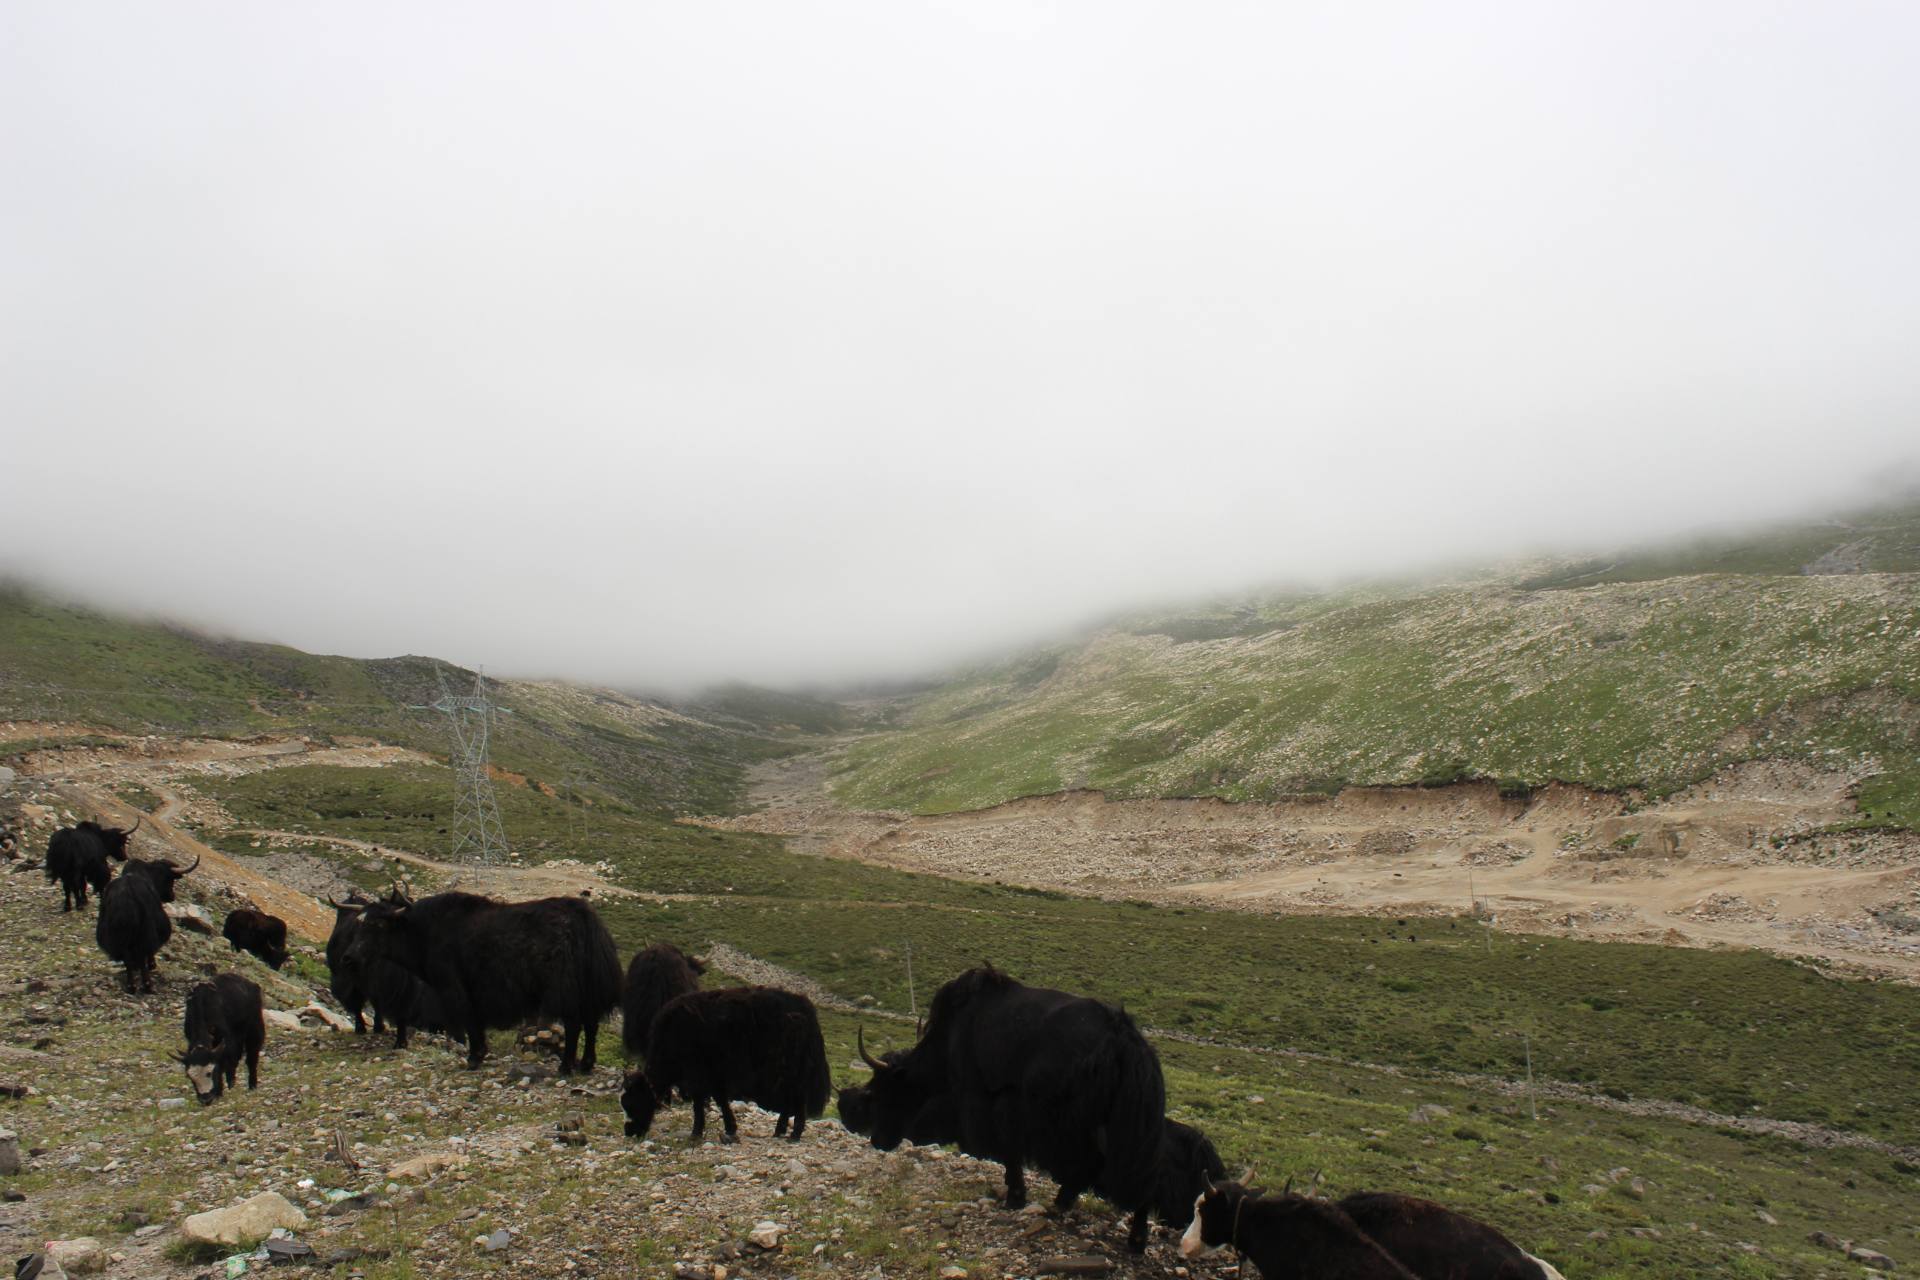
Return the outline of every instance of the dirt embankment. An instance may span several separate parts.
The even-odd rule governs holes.
[[[1748,946],[1860,964],[1878,971],[1920,979],[1920,839],[1911,833],[1836,831],[1855,816],[1849,775],[1775,762],[1746,763],[1658,803],[1558,783],[1529,796],[1504,795],[1487,782],[1432,788],[1361,788],[1268,804],[1234,804],[1214,799],[1118,800],[1087,790],[1027,798],[979,811],[926,816],[841,810],[827,792],[829,757],[770,761],[753,778],[758,811],[712,824],[789,836],[805,851],[960,877],[1054,887],[1094,895],[1205,903],[1261,911],[1452,914],[1476,910],[1507,927],[1674,944]]]

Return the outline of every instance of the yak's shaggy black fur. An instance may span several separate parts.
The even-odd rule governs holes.
[[[378,903],[364,908],[346,957],[374,987],[368,993],[380,1008],[387,961],[424,983],[438,1000],[447,1023],[466,1039],[469,1067],[478,1067],[487,1055],[487,1029],[507,1029],[533,1019],[558,1020],[566,1033],[560,1073],[594,1069],[599,1024],[619,1001],[621,973],[614,942],[590,904],[579,898],[552,898],[510,904],[463,892],[445,892],[411,903]]]
[[[645,1054],[646,1070],[629,1073],[622,1099],[628,1137],[645,1137],[658,1107],[669,1103],[675,1089],[693,1105],[693,1141],[703,1138],[708,1100],[717,1101],[724,1127],[723,1142],[737,1142],[736,1120],[729,1103],[744,1100],[777,1114],[775,1136],[799,1141],[808,1118],[823,1115],[832,1084],[816,1010],[807,997],[773,988],[747,987],[694,992],[671,1001],[653,1020]]]
[[[647,1039],[655,1016],[673,999],[699,989],[705,966],[672,943],[655,943],[637,952],[628,967],[621,999],[623,1045],[636,1058],[645,1056]]]
[[[230,912],[224,922],[222,933],[234,950],[253,954],[277,972],[283,967],[288,957],[286,923],[278,917],[254,909],[242,908]]]
[[[259,1060],[265,1037],[262,992],[256,984],[235,974],[219,974],[212,981],[198,984],[190,991],[185,1004],[184,1033],[189,1048],[179,1058],[201,1104],[209,1104],[234,1085],[239,1061],[244,1057],[248,1067],[248,1089],[257,1088]]]

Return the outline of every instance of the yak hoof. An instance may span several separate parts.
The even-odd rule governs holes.
[[[726,1145],[733,1145],[738,1144],[739,1139],[736,1133],[723,1133],[721,1137],[721,1142]]]

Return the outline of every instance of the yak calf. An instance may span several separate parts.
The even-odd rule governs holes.
[[[189,993],[185,1005],[184,1032],[188,1047],[185,1053],[177,1055],[201,1105],[211,1104],[228,1087],[234,1087],[239,1060],[244,1056],[247,1066],[249,1090],[257,1088],[259,1060],[265,1037],[262,991],[256,984],[235,974],[220,974],[210,981],[198,984]]]
[[[254,909],[240,908],[229,913],[223,925],[223,935],[235,951],[243,951],[254,955],[275,971],[280,971],[288,958],[286,923],[278,917]]]
[[[659,1106],[669,1104],[675,1089],[693,1105],[692,1141],[703,1139],[708,1101],[716,1101],[723,1121],[725,1144],[739,1140],[731,1101],[747,1101],[778,1115],[774,1136],[799,1141],[808,1119],[822,1116],[832,1084],[815,1006],[804,996],[766,986],[698,991],[672,1000],[653,1020],[645,1053],[646,1068],[628,1074],[622,1099],[628,1137],[646,1137]]]

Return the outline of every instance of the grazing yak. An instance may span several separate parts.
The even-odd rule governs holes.
[[[368,1031],[363,1012],[370,1005],[373,1010],[373,1031],[378,1035],[390,1021],[395,1030],[395,1047],[405,1049],[410,1027],[437,1032],[451,1032],[439,1000],[425,983],[389,959],[352,955],[352,944],[358,933],[362,910],[373,903],[355,891],[345,903],[327,899],[336,916],[325,950],[332,993],[352,1017],[356,1035]],[[396,891],[386,900],[393,905],[403,905],[406,899]]]
[[[106,827],[94,821],[84,821],[73,827],[59,829],[50,837],[44,871],[47,882],[60,884],[63,892],[63,912],[86,908],[88,886],[103,898],[113,874],[109,859],[125,862],[128,857],[127,844],[142,821],[138,816],[133,827],[123,828]]]
[[[121,876],[111,882],[102,898],[96,922],[96,942],[109,959],[123,965],[126,991],[134,992],[135,974],[139,975],[141,992],[152,993],[156,955],[172,935],[172,923],[163,906],[175,900],[175,881],[197,869],[199,858],[185,870],[164,862],[133,859]]]
[[[1390,1193],[1360,1193],[1336,1202],[1295,1195],[1264,1196],[1236,1181],[1210,1185],[1194,1202],[1192,1221],[1181,1241],[1181,1253],[1191,1259],[1212,1248],[1233,1246],[1253,1261],[1266,1280],[1301,1280],[1336,1274],[1354,1280],[1564,1280],[1555,1268],[1519,1249],[1493,1228],[1433,1203]]]
[[[860,1051],[873,1074],[864,1103],[864,1121],[874,1147],[892,1150],[941,1106],[963,1152],[1004,1164],[1009,1209],[1026,1204],[1025,1166],[1032,1163],[1060,1184],[1054,1208],[1068,1210],[1082,1193],[1097,1186],[1112,1204],[1136,1214],[1128,1245],[1138,1253],[1146,1246],[1145,1210],[1152,1204],[1164,1119],[1164,1082],[1156,1054],[1127,1014],[1114,1005],[1047,989],[1026,987],[988,965],[968,971],[942,987],[932,1002],[924,1033],[914,1048],[885,1062]]]
[[[621,974],[617,951],[603,923],[587,901],[573,896],[506,904],[475,894],[449,891],[418,900],[366,905],[346,951],[348,963],[378,986],[390,963],[426,985],[437,999],[449,1025],[466,1039],[468,1068],[478,1068],[487,1056],[487,1029],[508,1029],[534,1019],[562,1022],[565,1038],[560,1073],[590,1072],[595,1064],[599,1024],[619,1001]],[[383,992],[369,991],[378,1009]]]
[[[208,1105],[235,1083],[239,1060],[246,1058],[249,1090],[257,1088],[259,1060],[265,1037],[262,991],[258,985],[230,972],[196,985],[186,997],[184,1031],[188,1049],[178,1056],[201,1104]]]
[[[223,935],[235,951],[243,951],[254,955],[276,971],[283,967],[288,957],[286,923],[278,917],[254,909],[242,908],[229,913],[223,925]]]
[[[637,952],[628,968],[621,998],[623,1044],[631,1056],[638,1058],[645,1054],[648,1035],[656,1015],[673,999],[697,990],[706,966],[671,943],[655,943]]]
[[[774,1136],[799,1141],[808,1118],[822,1115],[832,1084],[816,1010],[805,996],[769,987],[745,987],[693,992],[670,1001],[653,1020],[644,1056],[647,1066],[628,1075],[622,1097],[627,1137],[646,1137],[659,1106],[668,1104],[676,1088],[693,1107],[692,1140],[703,1139],[708,1100],[716,1102],[722,1118],[724,1144],[738,1141],[732,1100],[747,1101],[778,1115]]]

